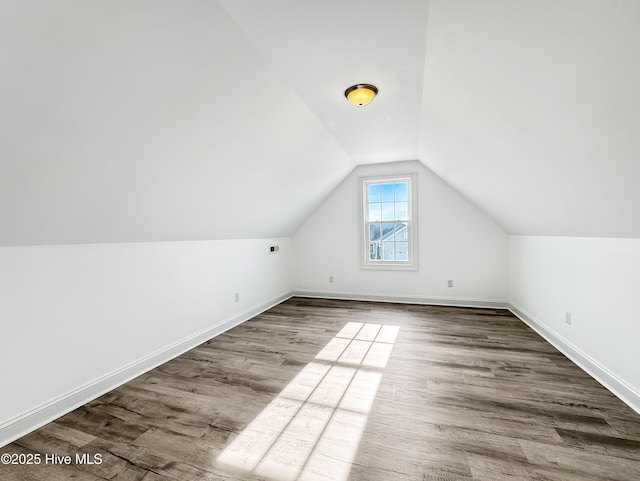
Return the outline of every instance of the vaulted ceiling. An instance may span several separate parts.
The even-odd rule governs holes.
[[[420,160],[500,222],[508,232],[524,234],[621,237],[640,237],[640,27],[640,2],[633,0],[543,0],[527,1],[497,0],[465,1],[431,0],[429,12],[422,115]]]
[[[322,2],[286,0],[110,0],[87,2],[83,0],[2,0],[0,10],[0,245],[239,238],[292,235],[324,198],[356,165],[418,159],[503,225],[508,232],[518,234],[640,237],[640,62],[640,2],[633,0],[429,0],[326,0]],[[345,88],[357,82],[375,83],[381,92],[372,104],[362,108],[351,107],[342,96]]]

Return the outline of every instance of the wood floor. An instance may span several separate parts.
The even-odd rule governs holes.
[[[0,480],[45,481],[70,480],[240,480],[407,481],[534,480],[563,481],[640,480],[640,417],[507,311],[293,298],[5,447],[0,453],[40,454],[41,465],[0,465]],[[44,455],[71,456],[71,465],[45,463]]]

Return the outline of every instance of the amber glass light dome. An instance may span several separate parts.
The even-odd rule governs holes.
[[[350,103],[356,106],[364,106],[370,103],[376,95],[378,93],[378,89],[374,86],[369,84],[358,84],[348,88],[345,92],[346,97]]]

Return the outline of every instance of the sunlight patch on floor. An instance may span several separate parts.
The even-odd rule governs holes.
[[[346,481],[382,377],[382,370],[386,366],[399,330],[398,326],[350,322],[316,355],[316,362],[308,363],[283,390],[230,444],[218,457],[218,463],[251,472],[264,477],[282,481]]]

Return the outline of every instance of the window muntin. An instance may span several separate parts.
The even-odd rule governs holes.
[[[364,234],[362,267],[378,267],[385,266],[403,268],[414,267],[415,256],[412,248],[416,242],[413,230],[414,226],[412,220],[412,206],[415,202],[412,193],[412,180],[415,185],[415,176],[406,177],[367,179],[362,180],[363,214]]]

